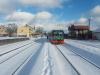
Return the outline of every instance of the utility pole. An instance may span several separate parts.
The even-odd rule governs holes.
[[[88,19],[89,26],[89,30],[90,30],[91,22],[91,18]]]
[[[91,29],[91,20],[94,18],[91,17],[89,18],[88,18],[89,30]]]

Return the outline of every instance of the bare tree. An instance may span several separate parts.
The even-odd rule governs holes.
[[[7,31],[10,37],[11,37],[13,33],[17,33],[17,30],[18,26],[14,23],[12,24],[8,24],[7,27]]]
[[[40,27],[36,29],[36,33],[41,33],[39,34],[43,33],[43,29],[44,28]]]

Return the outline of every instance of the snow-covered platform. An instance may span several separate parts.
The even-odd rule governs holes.
[[[100,42],[96,41],[88,41],[70,40],[65,40],[65,44],[61,45],[54,45],[48,42],[49,41],[45,38],[40,38],[36,39],[31,39],[26,41],[20,42],[15,43],[6,45],[0,46],[0,75],[100,75]]]
[[[0,37],[0,45],[5,45],[6,44],[13,43],[21,41],[29,40],[29,38],[25,37]]]

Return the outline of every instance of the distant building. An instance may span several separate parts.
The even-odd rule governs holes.
[[[32,37],[33,35],[33,28],[31,26],[27,25],[19,27],[18,26],[17,32],[17,36],[22,37]]]
[[[0,36],[4,37],[2,36],[8,36],[7,29],[8,28],[4,26],[0,26]]]
[[[93,31],[93,35],[94,35],[96,39],[100,40],[100,28],[97,29]]]
[[[92,38],[92,33],[89,29],[89,26],[79,25],[71,25],[71,27],[70,25],[68,29],[69,31],[69,35],[71,38],[82,39],[88,39]]]

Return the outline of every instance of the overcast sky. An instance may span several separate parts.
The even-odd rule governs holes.
[[[100,27],[100,0],[0,0],[0,23],[7,23],[11,22],[9,23],[25,24],[27,23],[28,24],[37,25],[35,24],[42,25],[45,27],[45,25],[54,24],[66,24],[73,23],[84,24],[88,24],[87,18],[91,18],[92,28],[95,28]]]

